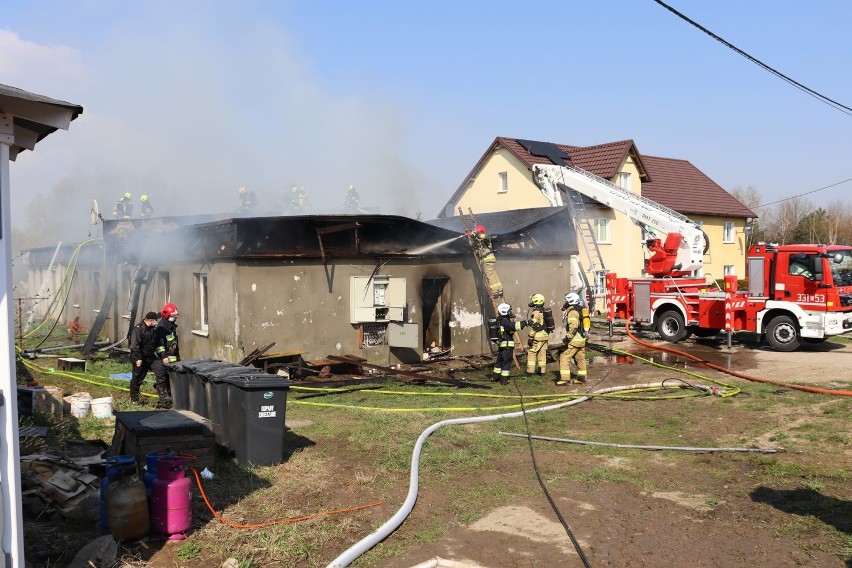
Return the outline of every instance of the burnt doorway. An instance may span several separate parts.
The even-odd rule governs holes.
[[[435,277],[433,278],[423,278],[422,285],[423,343],[424,351],[434,346],[442,350],[449,350],[451,339],[450,321],[451,311],[450,278],[446,277]]]

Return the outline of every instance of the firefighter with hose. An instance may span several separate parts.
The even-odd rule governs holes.
[[[496,238],[486,234],[486,228],[482,225],[477,225],[472,233],[467,233],[471,246],[475,249],[482,268],[482,272],[492,298],[497,299],[503,299],[503,287],[497,274],[495,269],[496,263],[496,258],[493,251]]]

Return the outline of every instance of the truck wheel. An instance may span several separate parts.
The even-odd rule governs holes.
[[[676,343],[684,339],[688,336],[688,331],[683,317],[677,310],[668,310],[656,317],[656,325],[657,331],[663,340],[674,343]]]
[[[795,350],[802,344],[802,340],[797,323],[789,316],[784,315],[775,317],[771,320],[766,329],[766,340],[772,348],[778,351],[787,352]]]

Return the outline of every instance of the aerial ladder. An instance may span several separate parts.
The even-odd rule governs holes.
[[[559,186],[572,190],[597,202],[625,214],[648,234],[654,234],[657,230],[666,234],[665,242],[657,238],[647,239],[645,244],[652,255],[646,262],[645,272],[655,277],[674,277],[685,276],[702,267],[704,255],[709,247],[709,241],[706,234],[697,224],[678,212],[614,184],[610,181],[575,167],[566,165],[534,164],[533,177],[546,196],[559,194]]]
[[[480,254],[480,249],[476,246],[472,246],[472,251],[476,261],[476,265],[481,275],[484,288],[483,293],[490,299],[494,315],[497,314],[497,302],[491,291],[491,283],[482,268],[482,264]],[[464,213],[460,206],[458,209],[464,231],[469,235],[474,233],[477,225],[476,220],[471,208],[468,208],[468,214]],[[514,336],[516,346],[520,346],[522,351],[525,351],[518,332],[516,330]],[[517,358],[513,352],[513,358],[516,368],[520,368]]]

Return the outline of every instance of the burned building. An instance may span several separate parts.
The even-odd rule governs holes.
[[[104,263],[115,271],[113,284],[101,283],[101,289],[116,295],[110,316],[118,338],[148,310],[158,310],[168,300],[180,308],[179,331],[183,359],[213,357],[234,361],[274,341],[276,351],[300,351],[307,360],[349,353],[381,365],[417,361],[432,347],[460,356],[490,352],[485,320],[493,315],[493,301],[485,292],[481,274],[459,217],[427,223],[394,215],[325,215],[254,218],[228,218],[168,228],[155,226],[159,219],[104,222]],[[570,285],[569,258],[578,252],[569,214],[560,207],[485,214],[476,219],[498,236],[497,267],[505,288],[505,298],[522,318],[531,293],[543,293],[557,309]]]

